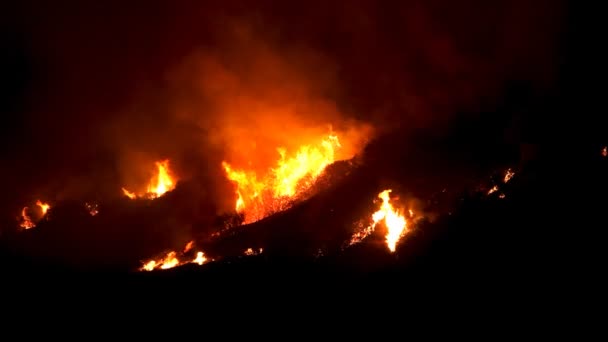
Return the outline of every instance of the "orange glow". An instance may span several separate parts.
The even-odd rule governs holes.
[[[601,154],[603,157],[607,157],[608,155],[608,147],[606,146],[604,147],[603,148]]]
[[[20,227],[24,228],[25,229],[30,229],[34,227],[35,227],[35,225],[27,213],[28,209],[27,207],[24,207],[21,212],[21,220]]]
[[[147,262],[142,266],[141,270],[151,271],[157,269],[167,269],[172,268],[179,265],[180,263],[175,253],[177,252],[171,251],[163,257],[158,260],[151,260]]]
[[[286,209],[290,202],[312,186],[315,180],[320,176],[327,166],[334,162],[336,149],[342,147],[336,135],[331,134],[316,145],[302,145],[295,153],[289,154],[285,148],[278,148],[279,159],[274,167],[269,169],[264,175],[260,175],[254,171],[236,170],[228,163],[224,161],[222,165],[228,178],[237,185],[235,209],[245,215],[245,223],[255,222],[277,211]]]
[[[245,250],[244,254],[247,256],[259,255],[260,254],[263,252],[263,248],[259,248],[257,251],[252,248],[249,248]]]
[[[199,251],[196,256],[192,263],[197,263],[195,264],[201,265],[206,262],[207,259],[206,258],[204,255],[204,253]]]
[[[124,195],[131,199],[136,199],[137,197],[135,193],[129,191],[123,187],[122,190]]]
[[[507,183],[515,174],[509,167],[505,173],[505,175],[503,181],[505,183]]]
[[[150,194],[154,194],[153,198],[154,197],[160,197],[165,193],[174,189],[175,185],[173,179],[170,174],[169,167],[169,160],[163,160],[155,163],[157,168],[157,174],[153,178],[148,186],[147,191]]]
[[[95,216],[99,213],[98,206],[97,204],[93,203],[85,203],[85,206],[89,212],[91,216]]]
[[[189,241],[184,247],[182,252],[178,258],[178,252],[171,251],[166,254],[160,258],[147,261],[142,266],[139,270],[142,271],[151,271],[161,269],[168,269],[183,265],[189,263],[195,263],[201,265],[209,261],[209,259],[207,259],[202,251],[198,251],[194,258],[185,254],[191,251],[194,245],[194,241]],[[191,260],[189,261],[180,261],[180,259],[185,260]]]
[[[122,190],[124,195],[131,199],[142,198],[148,198],[152,199],[157,198],[169,191],[173,190],[175,187],[175,178],[172,174],[169,167],[169,159],[155,162],[156,168],[156,172],[150,181],[144,194],[137,194],[128,190],[123,187]]]
[[[194,241],[189,241],[191,242],[188,242],[184,248],[183,253],[186,253],[191,250],[194,244]]]
[[[50,207],[51,206],[47,203],[44,203],[39,200],[37,200],[36,205],[40,207],[43,216],[45,215]]]
[[[498,187],[499,186],[495,185],[486,193],[489,195],[497,191],[498,191]]]

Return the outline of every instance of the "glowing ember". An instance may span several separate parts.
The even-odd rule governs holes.
[[[46,203],[44,203],[39,200],[37,200],[36,205],[40,207],[43,216],[45,215],[50,207],[50,205]]]
[[[607,157],[608,155],[608,147],[606,146],[604,147],[603,148],[601,153],[603,157]]]
[[[263,248],[259,248],[258,251],[256,251],[252,248],[249,248],[245,250],[244,254],[247,256],[251,256],[261,254],[263,252]]]
[[[498,191],[498,187],[499,186],[495,185],[486,193],[489,195],[497,191]]]
[[[85,206],[89,212],[91,216],[95,216],[99,213],[98,206],[97,204],[93,203],[85,203]]]
[[[313,185],[315,180],[320,176],[326,167],[335,161],[335,150],[341,146],[337,135],[330,135],[315,146],[309,145],[301,146],[295,154],[289,156],[285,148],[278,148],[279,158],[276,167],[270,169],[268,173],[260,178],[255,171],[234,170],[226,161],[222,163],[224,169],[229,180],[233,181],[237,185],[236,194],[237,198],[235,208],[238,212],[242,212],[245,217],[245,223],[251,223],[263,218],[274,212],[285,209],[287,204]]]
[[[152,199],[157,198],[169,191],[173,190],[175,187],[175,180],[169,168],[169,159],[166,160],[155,162],[156,168],[156,174],[152,178],[147,186],[146,193],[138,195],[134,192],[132,192],[123,187],[122,191],[124,195],[131,199],[142,198],[148,198]]]
[[[375,227],[374,225],[370,225],[366,227],[357,231],[353,234],[349,243],[349,245],[352,245],[360,242],[363,240],[373,232]]]
[[[201,265],[207,261],[206,257],[205,257],[203,252],[197,252],[196,258],[191,262],[196,264]]]
[[[506,183],[516,174],[509,168],[506,172],[504,177],[503,182]]]
[[[30,229],[34,227],[35,227],[35,225],[27,213],[28,209],[29,208],[25,207],[22,209],[21,216],[21,220],[20,227],[21,227],[25,229]]]

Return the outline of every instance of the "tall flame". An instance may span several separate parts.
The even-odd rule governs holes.
[[[169,191],[173,190],[175,187],[175,180],[169,168],[169,159],[155,162],[156,172],[149,183],[145,194],[137,194],[134,192],[130,191],[123,187],[122,191],[124,195],[131,199],[141,198],[139,197],[148,198],[157,198]]]
[[[237,211],[245,214],[245,223],[254,222],[278,210],[284,209],[287,202],[296,198],[304,191],[310,188],[316,179],[320,176],[327,166],[334,162],[336,149],[341,147],[338,136],[331,134],[317,145],[305,145],[300,147],[294,155],[288,156],[286,148],[278,148],[279,159],[275,167],[270,169],[267,174],[260,177],[253,171],[236,170],[228,163],[224,161],[222,165],[229,180],[233,181],[237,185],[236,193],[237,197],[235,207]]]
[[[161,161],[155,163],[157,168],[157,174],[153,178],[148,186],[147,191],[150,194],[154,194],[154,197],[159,197],[168,191],[173,190],[175,186],[174,182],[169,172],[169,159]]]
[[[393,190],[383,190],[378,196],[383,202],[380,209],[371,216],[375,226],[381,221],[384,220],[387,229],[386,240],[389,251],[394,252],[396,248],[396,245],[399,240],[407,231],[406,219],[403,215],[393,208],[393,207],[390,203],[389,193]]]
[[[385,236],[387,246],[392,253],[396,250],[396,246],[401,237],[408,232],[407,225],[407,221],[405,217],[401,212],[394,208],[390,201],[390,193],[393,191],[389,189],[379,193],[377,197],[382,199],[382,204],[379,210],[378,210],[372,214],[372,223],[364,228],[360,225],[359,229],[353,234],[348,244],[348,246],[358,243],[374,232],[378,224],[383,220],[388,231]],[[410,218],[414,218],[414,212],[410,208],[408,211]]]

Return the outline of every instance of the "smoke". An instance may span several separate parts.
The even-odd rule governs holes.
[[[553,2],[501,1],[490,3],[474,0],[455,3],[444,1],[375,2],[303,2],[261,1],[252,9],[245,0],[218,4],[187,2],[172,4],[162,1],[149,1],[144,6],[111,1],[91,8],[75,2],[65,6],[20,5],[14,30],[27,39],[23,49],[34,73],[25,91],[22,129],[11,133],[19,154],[12,151],[2,178],[15,179],[13,193],[22,194],[16,203],[33,194],[61,199],[94,194],[101,197],[120,196],[120,186],[140,186],[146,183],[154,161],[168,157],[179,179],[194,181],[222,208],[232,206],[231,187],[221,171],[221,161],[261,170],[273,165],[279,146],[291,150],[304,143],[310,143],[333,130],[344,140],[343,158],[353,156],[371,136],[370,126],[379,132],[398,129],[406,136],[409,131],[444,131],[460,113],[477,113],[493,109],[510,81],[521,81],[540,93],[551,86],[555,73],[560,10]]]

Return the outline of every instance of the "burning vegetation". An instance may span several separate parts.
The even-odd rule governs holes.
[[[296,151],[289,154],[285,148],[276,148],[280,158],[275,166],[263,174],[259,174],[252,170],[234,170],[229,163],[223,162],[222,164],[228,178],[235,183],[237,199],[235,205],[236,211],[244,214],[244,223],[251,223],[259,220],[271,214],[285,209],[299,196],[312,186],[317,178],[322,174],[326,167],[335,161],[335,150],[341,147],[339,140],[336,135],[331,134],[315,145],[303,145]]]
[[[387,247],[391,252],[395,252],[397,243],[408,231],[407,221],[403,211],[395,208],[390,202],[390,194],[392,190],[388,189],[379,193],[377,197],[382,200],[380,208],[371,215],[371,221],[373,222],[363,229],[356,231],[350,239],[350,245],[360,242],[375,231],[375,230],[381,223],[386,229],[385,239]],[[412,218],[414,215],[413,211],[409,208],[408,213]]]
[[[24,207],[21,211],[20,222],[19,226],[24,229],[30,229],[35,227],[36,225],[30,215],[28,207]],[[35,204],[40,210],[40,214],[36,216],[40,219],[44,218],[50,208],[50,205],[39,200],[37,200]]]
[[[209,261],[208,260],[202,251],[197,251],[193,257],[191,251],[195,241],[190,241],[185,247],[180,255],[175,251],[170,251],[160,258],[154,259],[144,262],[142,267],[139,269],[142,271],[151,271],[160,269],[163,270],[190,263],[201,265]]]
[[[134,192],[130,191],[123,187],[122,191],[124,195],[131,199],[143,198],[150,199],[158,198],[167,192],[173,190],[176,185],[176,180],[169,167],[169,159],[155,162],[156,170],[155,168],[155,173],[152,177],[147,187],[145,192],[138,194]]]

